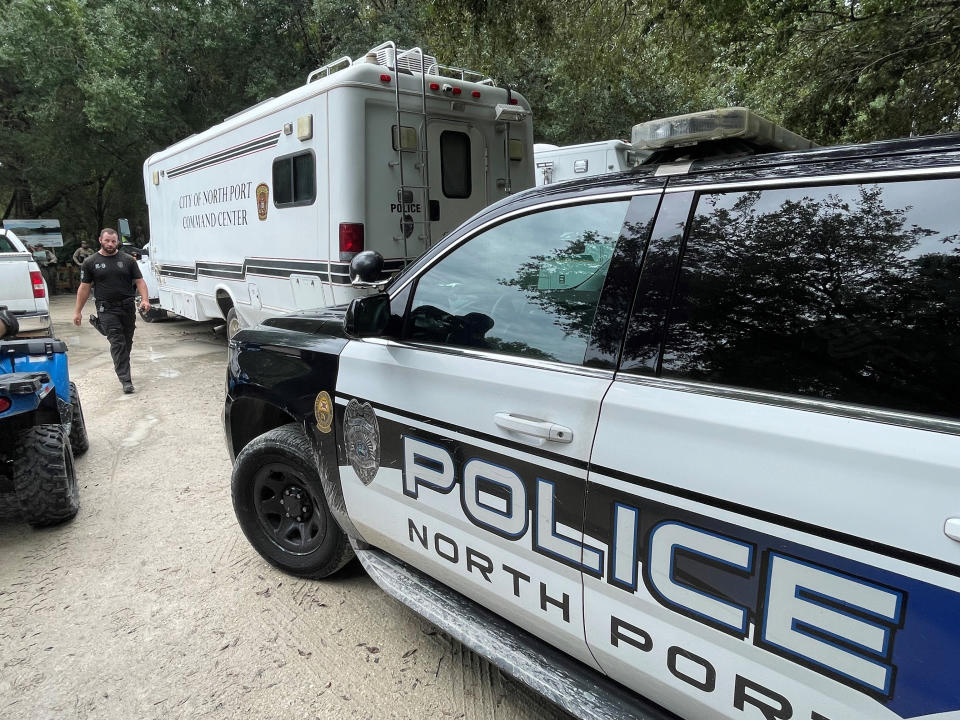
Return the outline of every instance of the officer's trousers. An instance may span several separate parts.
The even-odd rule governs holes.
[[[110,344],[110,350],[116,373],[122,383],[131,382],[130,356],[135,327],[135,301],[131,299],[120,303],[109,304],[100,301],[96,303],[101,326]]]

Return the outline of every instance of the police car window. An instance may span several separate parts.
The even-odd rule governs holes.
[[[478,235],[448,255],[418,279],[406,325],[407,337],[412,340],[492,351],[538,359],[579,364],[583,363],[600,295],[629,202],[621,201],[552,209],[509,221]]]
[[[960,418],[960,384],[953,379],[960,364],[960,231],[960,178],[892,183],[782,189],[704,195],[700,199],[686,244],[661,362],[663,375],[951,417]]]
[[[315,200],[315,160],[312,153],[306,152],[273,160],[272,175],[274,199],[275,205],[279,207],[310,204]]]
[[[0,235],[0,252],[8,253],[9,252],[17,252],[16,248],[13,245],[12,241],[8,240],[6,236]]]

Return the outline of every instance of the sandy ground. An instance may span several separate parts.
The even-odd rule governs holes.
[[[379,590],[356,563],[331,581],[303,581],[283,574],[263,562],[242,536],[233,514],[229,492],[230,465],[220,422],[224,383],[225,339],[208,325],[181,321],[138,325],[132,360],[135,395],[123,395],[113,371],[106,342],[89,324],[77,329],[71,323],[73,297],[59,296],[51,302],[57,335],[69,345],[71,378],[78,384],[91,442],[90,451],[77,461],[82,506],[75,521],[39,532],[12,520],[0,520],[0,719],[31,718],[371,718],[562,719],[567,717],[531,692],[514,683]]]

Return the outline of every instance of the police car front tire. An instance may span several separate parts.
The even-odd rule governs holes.
[[[298,425],[290,424],[266,432],[249,443],[238,455],[232,476],[232,496],[235,513],[242,530],[251,544],[271,564],[293,575],[316,579],[327,577],[338,571],[354,557],[347,537],[329,511],[317,471],[310,442]]]

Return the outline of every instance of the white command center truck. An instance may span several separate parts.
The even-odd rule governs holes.
[[[637,166],[650,153],[638,150],[628,143],[617,139],[564,146],[542,143],[533,145],[536,170],[536,185],[539,186],[601,174],[625,171]]]
[[[526,99],[472,71],[442,66],[418,49],[400,50],[388,41],[355,61],[346,56],[311,73],[305,85],[261,103],[147,158],[143,168],[151,234],[151,267],[159,282],[159,299],[163,308],[193,320],[226,318],[230,335],[263,319],[297,310],[342,304],[364,291],[352,288],[347,267],[358,251],[375,250],[385,258],[384,271],[394,273],[483,207],[534,184],[531,113]]]

